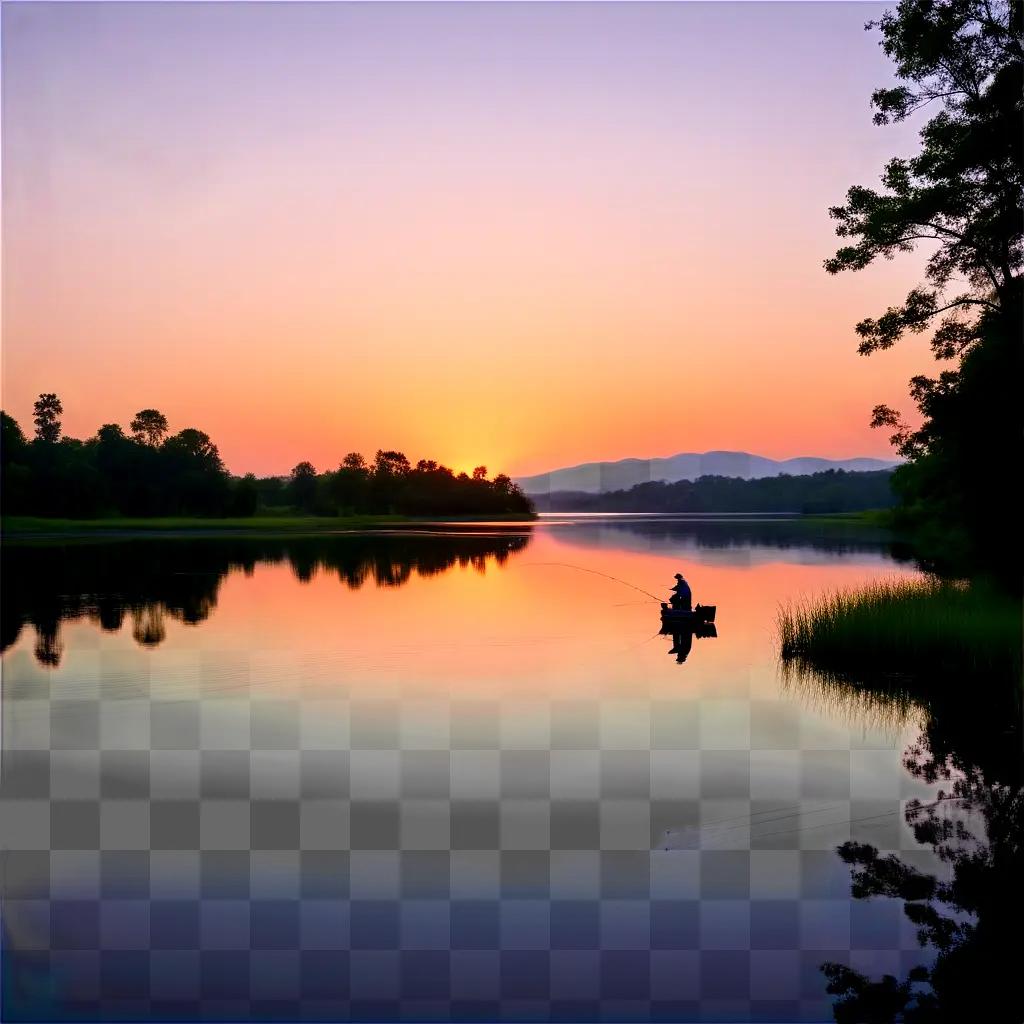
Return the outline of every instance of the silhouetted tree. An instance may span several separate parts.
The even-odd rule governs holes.
[[[250,473],[239,479],[233,481],[230,500],[229,513],[234,516],[248,517],[254,515],[257,510],[259,502],[259,493],[257,480],[254,474]]]
[[[409,460],[403,453],[391,450],[378,450],[375,456],[371,476],[371,500],[374,508],[386,513],[392,513],[400,510],[405,480],[411,469]]]
[[[378,450],[375,456],[374,465],[374,473],[378,475],[402,476],[409,472],[410,466],[408,458],[402,452]]]
[[[19,462],[25,458],[28,446],[24,435],[18,423],[5,412],[0,411],[0,458],[5,466],[11,462]]]
[[[130,426],[133,436],[139,441],[155,447],[163,443],[168,431],[168,422],[166,416],[154,409],[143,409],[137,413]]]
[[[4,509],[16,513],[28,511],[31,504],[31,471],[29,465],[30,448],[21,429],[15,420],[4,412],[0,412],[0,466],[2,466],[2,493],[0,497]]]
[[[165,473],[177,506],[173,511],[207,514],[213,514],[225,508],[228,492],[228,479],[217,447],[206,433],[194,428],[187,428],[163,442],[160,451],[162,456],[161,467]]]
[[[136,454],[137,444],[126,436],[119,424],[105,424],[100,427],[92,444],[95,465],[102,481],[101,505],[114,512],[126,508],[136,511],[135,504],[128,496],[142,480]]]
[[[166,422],[157,410],[143,410],[134,418],[130,437],[117,423],[103,424],[87,442],[65,437],[54,443],[38,438],[28,444],[16,420],[2,414],[2,475],[5,512],[86,518],[98,515],[253,515],[259,507],[276,508],[289,504],[309,514],[394,513],[417,515],[531,513],[532,505],[506,476],[487,482],[485,473],[470,480],[431,460],[420,460],[413,469],[404,453],[379,450],[371,468],[359,453],[348,453],[335,473],[318,474],[310,462],[298,463],[289,478],[230,477],[210,436],[190,427],[158,443]],[[44,435],[52,438],[59,429],[59,400],[44,394],[37,405]]]
[[[34,404],[34,419],[37,440],[49,444],[55,444],[60,439],[61,427],[60,417],[63,413],[63,406],[58,396],[53,393],[41,393]]]
[[[1019,563],[1019,538],[998,485],[999,468],[1022,461],[1019,393],[1024,309],[1021,269],[1024,262],[1024,148],[1020,140],[1024,110],[1024,5],[1018,0],[901,0],[897,8],[866,27],[881,29],[883,50],[895,63],[900,84],[873,92],[876,124],[900,121],[929,106],[939,109],[920,130],[921,147],[916,156],[888,161],[880,190],[857,186],[848,191],[845,204],[830,209],[839,236],[851,240],[824,263],[830,273],[862,269],[878,259],[913,250],[922,239],[932,248],[925,270],[927,283],[911,290],[903,303],[857,324],[861,354],[888,348],[906,334],[930,331],[935,358],[956,363],[933,378],[921,374],[911,379],[910,394],[924,421],[913,429],[889,405],[875,407],[872,425],[892,429],[892,442],[911,463],[897,471],[896,484],[910,519],[961,529],[974,556],[989,564],[1006,563],[1006,543],[1017,544],[1014,566]]]
[[[367,507],[369,471],[364,458],[360,453],[352,452],[344,457],[331,482],[331,491],[335,509],[341,514],[365,511]]]
[[[167,439],[164,445],[165,450],[170,453],[183,456],[195,460],[205,468],[218,471],[223,469],[218,449],[207,434],[194,428],[188,428]]]
[[[317,476],[315,468],[309,461],[303,461],[296,465],[292,470],[288,488],[288,495],[293,505],[297,508],[304,511],[312,511],[316,494],[316,486]]]
[[[98,443],[102,445],[114,446],[127,440],[123,430],[119,424],[103,424],[98,430],[96,437]]]

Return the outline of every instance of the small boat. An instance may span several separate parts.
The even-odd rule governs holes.
[[[706,606],[698,604],[692,609],[673,609],[666,603],[661,604],[661,618],[663,623],[671,624],[690,625],[694,626],[701,623],[713,623],[715,619],[716,605]]]

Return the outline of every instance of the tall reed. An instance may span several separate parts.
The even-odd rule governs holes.
[[[837,590],[815,599],[798,601],[780,609],[776,628],[783,662],[798,662],[836,675],[910,675],[948,680],[957,677],[965,683],[976,677],[997,677],[1019,683],[1021,676],[1022,623],[1020,602],[985,586],[929,579],[882,579],[855,590]]]

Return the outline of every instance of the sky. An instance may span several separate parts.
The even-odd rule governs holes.
[[[303,458],[329,470],[348,452],[394,449],[454,466],[526,474],[587,461],[729,448],[773,457],[891,455],[885,434],[867,427],[875,403],[907,407],[906,380],[934,366],[922,339],[867,358],[857,355],[853,324],[899,301],[921,276],[916,256],[833,278],[821,266],[838,245],[827,212],[852,184],[875,184],[886,158],[914,151],[916,125],[873,127],[868,98],[892,73],[866,22],[885,8],[869,3],[491,4],[61,4],[5,2],[3,6],[3,405],[29,432],[35,395],[54,390],[63,399],[65,432],[83,438],[148,406],[164,411],[173,431],[192,425],[211,434],[232,472],[284,473]]]

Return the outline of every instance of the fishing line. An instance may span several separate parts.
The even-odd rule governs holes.
[[[621,654],[629,653],[657,638],[665,635],[659,631],[644,640],[615,652]]]
[[[679,829],[673,830],[665,829],[666,834],[688,830],[706,830],[722,825],[738,822],[757,824],[754,818],[777,814],[781,812],[793,813],[792,804],[785,804],[777,807],[768,808],[758,811],[698,824],[685,826]],[[826,805],[826,809],[843,806],[837,802],[836,804]]]
[[[788,807],[782,806],[732,818],[722,819],[702,825],[687,826],[681,829],[665,830],[665,835],[671,837],[687,833],[699,833],[712,838],[717,835],[749,828],[755,828],[775,822],[793,818],[810,816],[844,807],[844,803],[834,803],[817,809],[792,811]],[[933,809],[941,803],[965,800],[960,797],[943,797],[928,803],[920,805],[920,809]],[[744,823],[726,828],[715,827],[737,821]],[[900,809],[885,812],[885,816],[892,814],[899,813]],[[870,818],[854,819],[858,821],[873,820]],[[779,831],[768,835],[786,834]],[[778,811],[790,812],[778,816]],[[777,815],[773,817],[764,817],[764,815]],[[806,826],[816,828],[825,826]],[[753,835],[752,838],[761,838]]]
[[[763,817],[755,822],[752,817],[746,823],[725,828],[716,828],[697,826],[697,830],[706,835],[713,836],[769,824],[774,822],[810,816],[840,809],[843,804],[834,804],[812,810],[800,810],[772,817]]]
[[[907,808],[901,807],[889,811],[857,818],[824,823],[819,825],[802,826],[797,828],[759,834],[751,836],[751,841],[757,841],[774,836],[787,835],[823,828],[846,825],[851,825],[887,818],[904,812]],[[948,799],[957,800],[965,799],[953,797],[954,798],[941,798],[923,807],[933,808]],[[766,824],[770,822],[766,821],[757,824]],[[821,810],[827,810],[832,808],[824,808]]]
[[[643,593],[656,602],[661,603],[661,598],[644,589],[612,575],[584,567],[568,563],[556,562],[540,562],[538,563],[519,563],[521,567],[539,567],[552,566],[569,568],[603,577],[614,581]]]
[[[792,835],[823,828],[848,826],[890,817],[900,813],[900,808],[889,811],[854,819],[842,819],[817,825],[811,825],[765,833],[756,834],[752,833],[750,837],[751,842],[758,842],[766,838],[787,835]],[[713,841],[717,836],[713,832],[710,836],[701,838],[709,838]],[[769,822],[763,822],[759,824],[766,824]]]
[[[902,808],[859,818],[842,820],[792,829],[760,834],[751,838],[758,841],[765,838],[802,832],[823,828],[857,824],[889,817],[901,813]]]
[[[694,825],[670,830],[666,828],[664,835],[669,839],[689,837],[696,839],[707,839],[712,840],[719,836],[737,831],[750,830],[752,840],[756,837],[753,830],[758,827],[781,821],[808,816],[825,812],[839,810],[843,804],[834,804],[808,811],[801,810],[771,817],[760,817],[760,820],[754,820],[755,816],[768,814],[787,809],[781,807],[731,819],[723,819],[727,821],[742,821],[742,824],[725,827],[714,827],[713,822],[706,825]]]

